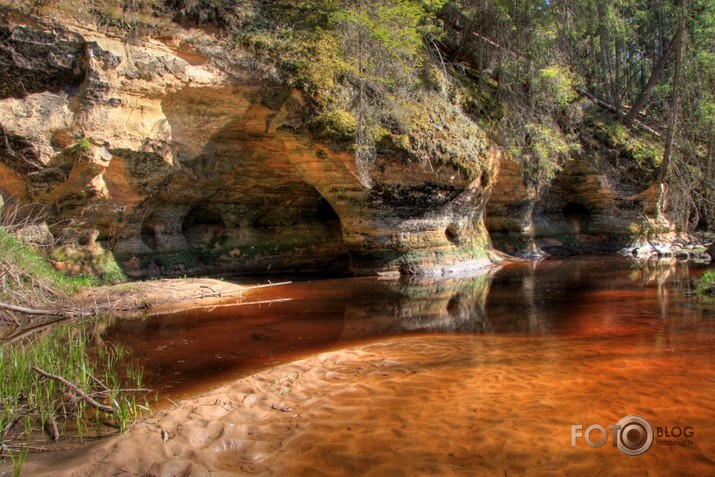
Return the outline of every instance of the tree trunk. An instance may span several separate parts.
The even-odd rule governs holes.
[[[715,134],[711,131],[708,137],[707,154],[707,179],[711,181],[715,181]]]
[[[600,23],[599,29],[601,62],[603,69],[604,84],[607,97],[616,110],[617,119],[621,121],[621,110],[620,99],[618,94],[615,75],[613,67],[611,55],[609,49],[611,41],[606,22],[607,16],[605,9],[608,7],[599,1],[597,9]]]
[[[675,53],[680,49],[680,45],[682,41],[683,29],[679,26],[670,44],[665,52],[661,56],[658,62],[654,68],[646,85],[632,106],[625,118],[625,122],[632,121],[638,115],[640,111],[647,103],[656,85],[660,83],[666,72],[668,64]]]
[[[685,24],[685,13],[687,6],[687,0],[682,0],[678,15],[678,30],[682,31],[677,46],[675,54],[675,62],[672,86],[669,123],[665,143],[663,159],[659,173],[659,180],[661,183],[666,181],[668,175],[671,162],[678,115],[682,64],[683,53],[685,42],[684,38]]]

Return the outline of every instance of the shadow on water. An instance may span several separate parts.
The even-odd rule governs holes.
[[[598,337],[638,336],[669,347],[683,330],[696,329],[703,340],[711,341],[715,330],[709,315],[683,293],[689,286],[690,271],[687,264],[676,262],[644,262],[621,257],[592,257],[554,261],[518,263],[470,276],[424,279],[381,280],[372,278],[319,280],[296,282],[286,286],[266,288],[249,297],[257,300],[292,299],[281,303],[194,310],[142,320],[117,320],[107,324],[101,338],[108,342],[121,344],[131,351],[132,365],[144,367],[146,383],[164,396],[179,398],[230,379],[314,353],[370,342],[402,334],[483,334],[527,336]]]

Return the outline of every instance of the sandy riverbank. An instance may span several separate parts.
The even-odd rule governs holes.
[[[710,475],[715,467],[715,454],[712,449],[713,396],[707,386],[692,386],[693,382],[707,382],[709,370],[695,369],[689,359],[666,353],[656,359],[644,357],[639,339],[618,342],[540,339],[502,336],[486,337],[436,335],[400,337],[302,359],[233,382],[159,412],[134,426],[124,435],[110,438],[71,456],[49,453],[29,458],[22,475],[35,476],[279,476],[340,476],[607,475],[611,476]],[[573,423],[610,422],[638,409],[665,422],[681,422],[684,415],[697,417],[697,438],[691,448],[656,447],[640,457],[628,457],[609,445],[596,450],[582,443],[570,446],[570,430]],[[659,390],[677,389],[681,409],[675,409],[671,399]],[[624,408],[624,403],[634,403],[635,409]],[[583,363],[588,363],[589,372],[584,374]],[[601,391],[619,388],[617,394]],[[628,376],[629,386],[621,386]]]
[[[207,307],[242,303],[251,304],[262,301],[260,297],[254,300],[254,294],[257,289],[285,284],[281,283],[254,285],[243,285],[221,280],[206,278],[186,278],[184,279],[167,279],[131,282],[89,289],[76,299],[84,307],[89,309],[96,308],[100,314],[120,317],[142,315],[157,315],[202,307]]]
[[[403,338],[333,352],[323,353],[243,378],[197,397],[180,402],[135,425],[124,435],[110,438],[71,456],[50,453],[28,460],[22,475],[43,476],[222,476],[253,475],[278,476],[311,475],[466,475],[475,468],[462,460],[478,461],[480,456],[471,456],[448,440],[434,446],[441,436],[458,426],[457,414],[472,414],[471,403],[454,394],[454,380],[443,381],[452,368],[465,364],[454,347],[432,342],[431,338]],[[499,459],[487,463],[486,469],[495,470],[506,463]]]
[[[237,301],[245,298],[245,289],[237,284],[209,278],[189,278],[187,279],[167,279],[131,282],[108,286],[104,286],[90,289],[81,295],[78,300],[88,306],[97,306],[102,313],[108,313],[115,316],[135,315],[140,313],[155,314],[167,313],[187,309],[218,304],[230,300]]]

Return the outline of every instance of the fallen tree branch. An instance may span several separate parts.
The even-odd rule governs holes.
[[[291,298],[278,298],[276,299],[262,300],[258,301],[242,302],[229,303],[215,304],[214,303],[208,304],[197,304],[191,307],[193,309],[208,309],[208,311],[212,311],[219,308],[227,308],[245,306],[271,304],[288,302],[294,300]],[[173,312],[170,309],[169,311],[157,312],[156,315],[162,314],[169,313]],[[130,309],[125,311],[131,311]]]
[[[217,291],[198,294],[187,297],[189,299],[209,298],[212,297],[219,297],[236,293],[240,293],[244,290],[242,287],[237,289],[233,289],[222,291],[215,292]]]
[[[61,318],[54,320],[50,322],[24,329],[19,330],[19,332],[9,336],[3,341],[2,345],[8,345],[14,342],[22,339],[34,333],[45,330],[70,319],[69,317],[61,317]]]
[[[613,113],[617,113],[617,108],[608,102],[594,95],[589,92],[579,88],[575,88],[576,92],[589,100],[598,106]],[[652,135],[661,139],[664,139],[663,133],[659,131],[640,120],[634,118],[629,121],[636,127]]]
[[[292,301],[292,298],[276,298],[278,299],[263,300],[259,301],[243,302],[228,304],[225,306],[245,306],[256,305],[267,304],[280,303],[290,301]]]
[[[234,303],[216,304],[198,305],[197,308],[208,308],[210,312],[214,309],[221,308],[232,307],[245,306],[258,305],[280,303],[292,301],[292,298],[276,298],[278,299],[263,300],[259,301],[243,302]]]
[[[60,316],[64,313],[58,311],[50,310],[38,310],[20,306],[0,302],[0,308],[24,314],[38,315],[55,316]]]
[[[492,46],[499,50],[525,62],[530,63],[531,61],[529,58],[511,49],[506,47],[486,36],[474,31],[470,33],[475,37]]]
[[[74,393],[88,404],[100,411],[110,414],[116,414],[115,409],[111,407],[98,402],[74,384],[64,378],[63,377],[51,374],[35,366],[31,368],[40,375],[58,382],[66,386],[70,391]]]
[[[16,326],[20,328],[22,326],[18,319],[13,314],[2,311],[4,312],[0,312],[0,318],[1,318],[9,322],[13,322]]]
[[[205,298],[214,297],[220,297],[226,295],[243,292],[244,291],[263,288],[291,284],[291,281],[284,282],[272,283],[261,285],[249,286],[233,289],[228,290],[209,293],[202,293],[197,295],[189,296],[189,299]]]
[[[21,451],[26,449],[37,452],[44,452],[64,450],[69,450],[69,447],[61,447],[63,448],[55,447],[49,448],[45,447],[26,445],[22,444],[14,445],[3,443],[2,449],[6,449],[12,451]]]

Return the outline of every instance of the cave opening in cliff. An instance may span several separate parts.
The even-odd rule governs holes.
[[[146,245],[152,250],[156,250],[156,235],[154,230],[150,227],[144,223],[141,230],[141,238],[145,245]]]
[[[450,243],[457,244],[459,240],[459,236],[458,231],[455,225],[453,224],[448,226],[445,230],[445,237]]]
[[[225,234],[226,226],[220,214],[205,205],[200,205],[193,208],[186,216],[183,221],[182,228],[182,232],[190,248],[200,248],[213,245]]]
[[[587,207],[582,204],[573,202],[569,202],[562,210],[563,215],[570,223],[575,233],[579,233],[584,225],[589,219],[591,214]]]
[[[340,220],[338,215],[328,201],[321,197],[320,201],[318,205],[317,216],[318,221],[323,222],[339,222]]]
[[[153,214],[143,220],[140,233],[141,238],[144,244],[148,247],[153,251],[157,249],[157,243],[156,220],[154,214]]]

